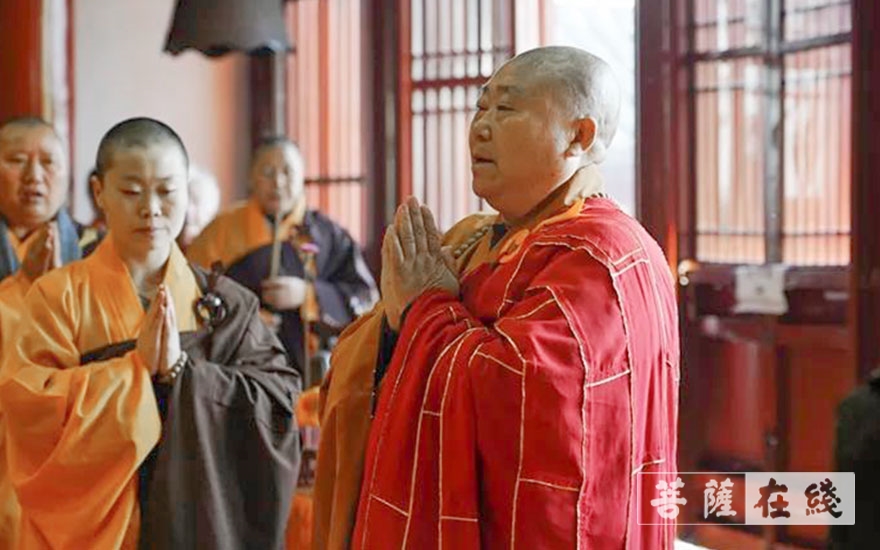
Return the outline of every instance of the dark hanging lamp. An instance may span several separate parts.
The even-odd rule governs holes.
[[[282,0],[178,0],[164,50],[176,55],[189,48],[196,49],[209,56],[219,56],[231,51],[259,54],[293,51],[294,47],[287,34]]]

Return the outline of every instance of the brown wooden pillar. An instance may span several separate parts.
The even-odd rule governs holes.
[[[863,377],[874,368],[880,366],[880,273],[880,216],[877,211],[880,204],[880,143],[876,136],[876,125],[880,118],[880,34],[880,3],[875,0],[853,0],[852,109],[853,178],[852,183],[852,280],[851,319],[855,324],[855,345],[860,373]]]
[[[683,191],[690,184],[687,149],[687,76],[681,65],[686,47],[685,4],[684,0],[640,0],[637,4],[637,77],[638,102],[637,125],[637,166],[636,207],[638,218],[662,247],[673,266],[682,258],[694,254],[689,250],[678,250],[680,240],[687,249],[688,205],[681,203],[689,195]]]
[[[0,120],[25,114],[43,115],[42,80],[42,31],[41,2],[32,0],[3,0],[0,4],[0,34],[3,44],[0,48]]]
[[[275,53],[255,54],[250,56],[250,98],[251,120],[251,145],[253,146],[261,139],[268,136],[287,135],[287,52]]]
[[[401,64],[408,63],[401,52],[401,34],[409,30],[402,27],[409,0],[362,0],[363,14],[370,20],[364,24],[364,76],[370,80],[365,87],[366,134],[368,142],[366,159],[367,211],[367,233],[365,237],[365,253],[368,264],[377,274],[380,265],[381,245],[384,229],[393,218],[402,177],[409,172],[408,158],[401,154],[401,95],[409,92],[400,90]]]
[[[70,164],[73,156],[73,97],[74,83],[73,58],[73,0],[0,0],[0,92],[0,121],[17,116],[39,116],[52,123],[67,143]]]

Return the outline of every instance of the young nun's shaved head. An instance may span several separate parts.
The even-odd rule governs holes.
[[[189,162],[188,154],[182,140],[174,130],[167,125],[155,119],[141,117],[126,120],[117,124],[106,133],[99,144],[95,169],[96,175],[100,178],[107,172],[112,164],[113,156],[117,150],[138,147],[144,148],[159,144],[171,145],[179,150],[187,166]]]
[[[591,151],[594,162],[601,162],[617,130],[621,103],[619,85],[609,65],[599,57],[577,48],[560,46],[550,46],[527,51],[510,60],[507,65],[534,82],[544,86],[553,96],[563,113],[573,118],[592,118],[596,121],[598,138]]]

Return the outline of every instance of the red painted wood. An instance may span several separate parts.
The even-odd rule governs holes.
[[[854,0],[853,61],[853,181],[854,265],[848,268],[792,270],[785,279],[791,312],[783,318],[733,314],[734,266],[712,266],[690,275],[690,285],[683,288],[683,366],[679,464],[682,471],[692,471],[700,465],[723,464],[788,471],[831,468],[836,405],[857,382],[856,351],[862,368],[880,363],[877,329],[880,324],[880,218],[876,214],[876,175],[880,169],[880,141],[871,138],[873,122],[880,114],[880,61],[874,53],[880,48],[880,4],[870,0]],[[638,215],[673,261],[694,257],[695,184],[691,149],[701,135],[692,123],[687,73],[683,70],[687,27],[684,23],[690,0],[641,0],[638,4]],[[752,535],[718,525],[682,528],[710,548],[782,548],[780,541],[814,547],[824,543],[825,529],[801,528],[789,530],[759,529]]]
[[[862,377],[880,364],[880,347],[878,338],[880,323],[880,217],[877,213],[878,198],[877,175],[880,171],[880,141],[876,137],[876,122],[880,117],[880,58],[877,54],[880,48],[880,3],[875,0],[853,0],[852,14],[858,14],[853,19],[853,79],[852,94],[853,122],[852,189],[853,257],[852,284],[855,291],[851,301],[850,318],[855,322],[854,343],[857,353],[856,360]]]
[[[0,36],[3,44],[0,48],[0,120],[25,114],[42,115],[41,34],[41,2],[34,0],[3,0],[0,4]]]
[[[677,265],[679,258],[693,256],[687,235],[690,219],[687,214],[690,181],[688,175],[689,144],[687,132],[688,99],[686,75],[681,64],[686,46],[684,19],[686,2],[682,0],[641,0],[637,6],[638,89],[637,150],[637,212],[640,220],[663,248],[669,258],[671,266]],[[679,240],[684,248],[679,251]]]
[[[398,47],[397,58],[398,83],[397,102],[397,143],[398,147],[397,168],[397,186],[396,201],[400,203],[413,193],[412,178],[412,112],[411,101],[413,84],[411,76],[411,6],[412,0],[399,0],[396,17],[398,37],[397,42]]]

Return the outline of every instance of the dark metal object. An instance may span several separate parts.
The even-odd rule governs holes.
[[[293,43],[288,37],[282,0],[178,0],[164,50],[176,55],[189,48],[196,49],[209,56],[220,56],[233,50],[253,54],[263,54],[294,51]]]

